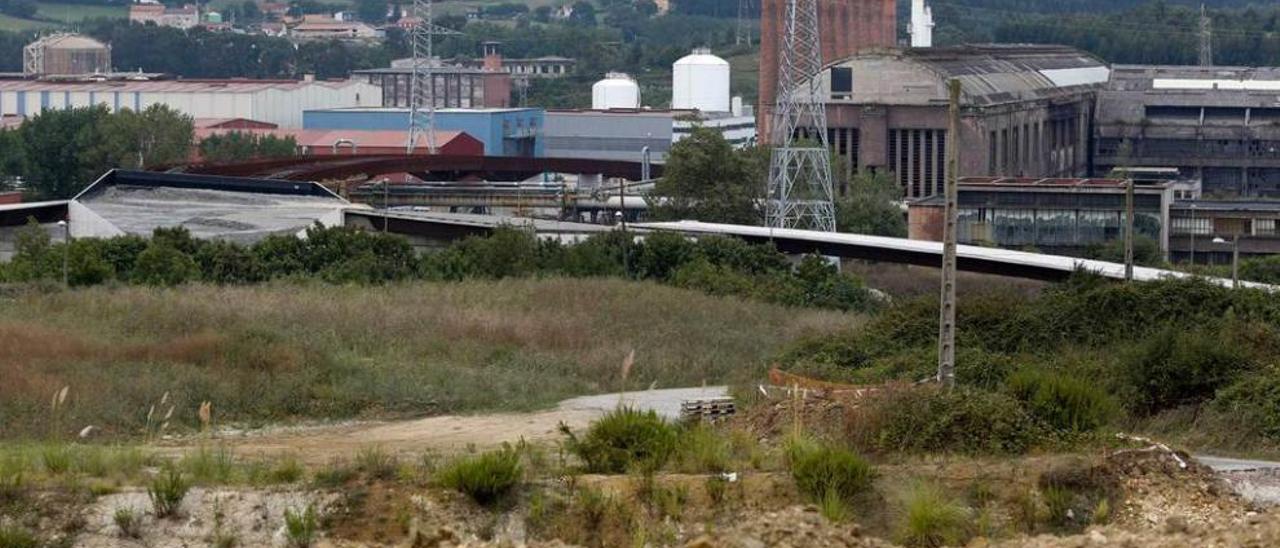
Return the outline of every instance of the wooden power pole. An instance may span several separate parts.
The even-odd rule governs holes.
[[[949,82],[949,123],[945,153],[945,202],[943,242],[938,370],[937,379],[943,386],[952,387],[955,381],[956,281],[957,261],[957,219],[958,185],[958,150],[960,146],[959,110],[960,82],[954,79]]]
[[[1125,281],[1133,281],[1134,269],[1135,209],[1135,184],[1131,174],[1126,174],[1126,191],[1125,206],[1126,212],[1124,237],[1125,267]]]

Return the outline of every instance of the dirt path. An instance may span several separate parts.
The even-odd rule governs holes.
[[[363,423],[272,429],[223,436],[217,440],[241,455],[257,455],[294,454],[308,464],[323,464],[337,457],[350,457],[363,448],[376,446],[393,453],[420,453],[428,450],[443,453],[457,452],[473,446],[484,449],[519,440],[542,441],[559,438],[558,427],[561,422],[575,429],[583,428],[596,418],[622,404],[645,410],[653,410],[670,419],[678,418],[681,401],[721,396],[728,392],[725,386],[699,388],[670,389],[581,397],[563,401],[553,410],[530,413],[438,416],[408,421]],[[164,448],[162,452],[183,453],[200,445],[190,440],[178,440],[175,444]]]

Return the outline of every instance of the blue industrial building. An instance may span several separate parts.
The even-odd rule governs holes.
[[[464,132],[484,143],[486,156],[510,156],[539,157],[543,155],[543,141],[544,111],[540,109],[506,108],[486,109],[440,109],[435,112],[435,123],[437,130]],[[351,108],[308,110],[303,113],[303,129],[398,130],[407,131],[409,116],[408,108]]]

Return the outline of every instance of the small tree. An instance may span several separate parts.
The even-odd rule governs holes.
[[[698,127],[690,135],[674,145],[668,155],[663,177],[655,186],[650,205],[651,215],[660,220],[693,219],[708,222],[757,225],[761,223],[761,213],[758,207],[764,188],[764,168],[768,164],[760,160],[754,150],[738,151],[718,132]]]
[[[880,236],[907,237],[907,226],[905,216],[899,203],[902,197],[902,188],[891,178],[882,174],[864,173],[857,174],[850,180],[848,193],[838,199],[836,204],[837,228],[840,232],[846,232]]]

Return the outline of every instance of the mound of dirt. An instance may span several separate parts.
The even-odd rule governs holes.
[[[1116,479],[1124,494],[1124,504],[1117,512],[1115,523],[1132,530],[1162,529],[1170,522],[1184,524],[1191,527],[1202,527],[1215,524],[1242,522],[1252,509],[1249,503],[1234,493],[1230,487],[1209,468],[1196,462],[1184,453],[1152,448],[1148,449],[1121,451],[1107,456],[1101,467]]]
[[[782,439],[799,425],[806,431],[829,429],[838,429],[821,433],[840,434],[838,430],[844,424],[846,412],[851,404],[850,399],[815,395],[811,392],[803,398],[785,397],[751,406],[733,417],[731,424],[735,427],[743,428],[759,439],[766,440]]]
[[[738,548],[783,547],[881,548],[895,546],[888,542],[877,538],[865,537],[856,525],[839,526],[824,519],[813,506],[794,506],[781,511],[753,515],[725,530],[700,536],[685,544],[686,548]]]

